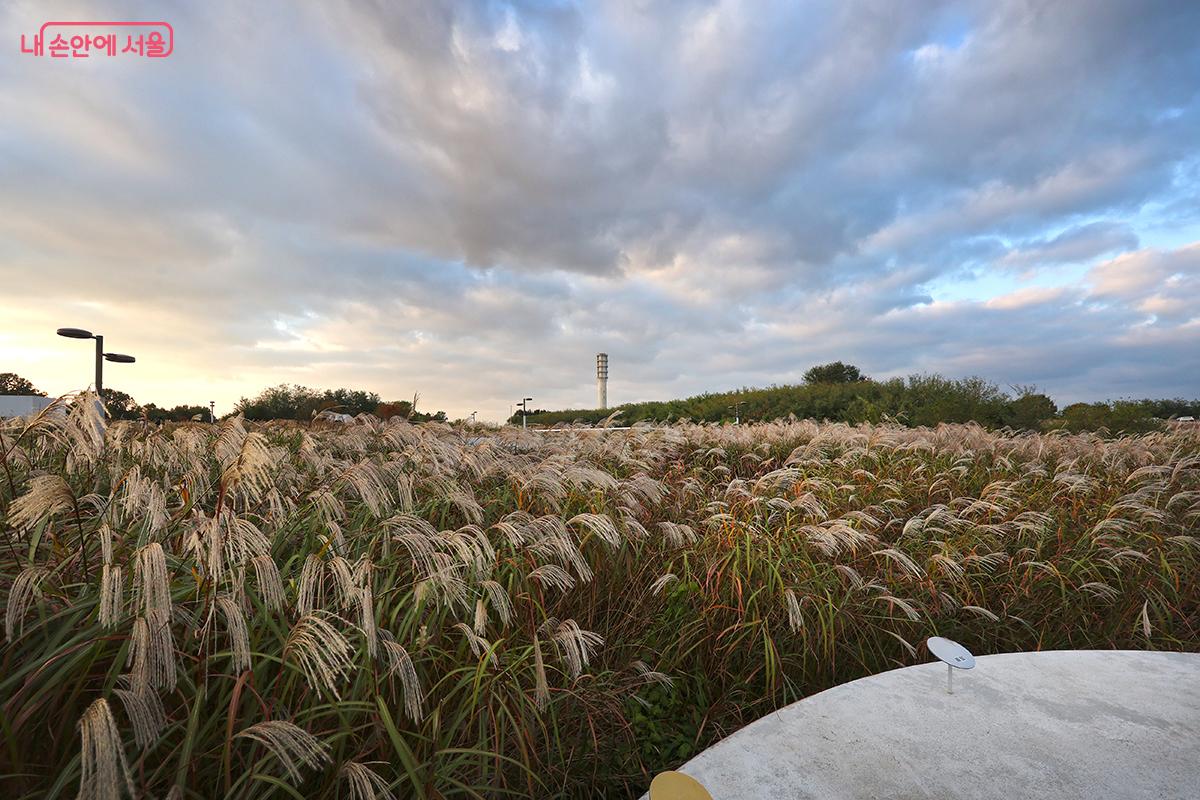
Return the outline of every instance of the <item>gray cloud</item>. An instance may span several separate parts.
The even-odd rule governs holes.
[[[420,391],[430,405],[497,418],[512,397],[534,393],[540,406],[590,404],[591,354],[612,353],[615,401],[794,380],[813,362],[842,357],[882,376],[927,370],[1037,384],[1068,399],[1136,394],[1200,394],[1195,242],[1199,238],[1200,6],[1189,2],[971,2],[910,5],[866,2],[497,4],[151,4],[131,1],[78,3],[54,15],[170,19],[179,41],[171,59],[58,62],[0,49],[0,314],[0,345],[19,368],[55,392],[76,388],[81,358],[44,335],[59,323],[104,327],[142,359],[120,379],[135,395],[173,403],[216,392],[224,403],[273,381],[366,385],[392,397]],[[10,3],[0,10],[0,39],[12,43],[46,19],[40,3]],[[946,300],[948,284],[982,300]]]

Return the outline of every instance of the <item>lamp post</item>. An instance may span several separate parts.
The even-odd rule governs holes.
[[[524,397],[517,405],[521,408],[522,414],[522,425],[523,429],[527,429],[527,416],[528,410],[527,406],[528,402],[532,401],[533,397]]]
[[[730,407],[735,411],[735,424],[740,424],[740,407],[743,403],[743,401],[736,401],[734,405]]]
[[[104,339],[102,335],[94,334],[86,330],[75,328],[58,328],[57,334],[66,338],[81,339],[94,339],[96,343],[95,348],[95,391],[102,402],[104,398],[103,389],[103,364],[105,360],[116,363],[135,363],[135,358],[126,354],[104,352]]]
[[[210,400],[209,404],[210,408],[210,422],[215,424],[215,401]]]

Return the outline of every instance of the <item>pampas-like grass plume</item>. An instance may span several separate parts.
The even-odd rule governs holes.
[[[12,503],[8,511],[8,522],[11,527],[19,530],[33,525],[44,517],[53,517],[71,510],[75,504],[75,497],[69,485],[59,474],[31,477],[27,491]]]
[[[5,629],[6,639],[11,642],[23,633],[24,620],[29,609],[41,596],[41,584],[50,571],[42,567],[32,566],[22,570],[13,581],[8,595],[5,613]]]
[[[787,609],[789,626],[793,632],[798,632],[804,627],[804,619],[802,609],[794,591],[790,589],[784,591]]]
[[[141,692],[153,688],[173,690],[176,684],[176,664],[174,644],[170,626],[169,612],[155,610],[136,618],[130,640],[130,650],[126,665],[132,665],[131,673],[134,690]]]
[[[317,769],[330,761],[329,747],[314,736],[293,723],[282,720],[270,720],[254,724],[236,734],[235,738],[249,739],[265,746],[277,759],[293,783],[299,784],[303,777],[301,771],[302,767]]]
[[[121,701],[134,730],[135,742],[140,749],[145,749],[158,741],[160,733],[169,724],[161,699],[157,692],[145,690],[139,691],[129,688],[118,688],[113,691]],[[123,683],[132,687],[132,681],[123,677]]]
[[[423,696],[413,662],[407,650],[387,631],[380,631],[380,637],[384,645],[384,652],[389,663],[387,675],[396,675],[400,677],[405,700],[405,711],[409,718],[415,722],[420,721],[423,715]]]
[[[91,704],[79,721],[81,739],[79,800],[120,800],[123,786],[131,796],[135,795],[134,783],[122,744],[121,736],[107,701],[101,697]]]
[[[354,761],[346,761],[339,771],[339,777],[347,786],[350,800],[395,800],[387,781],[365,764]]]
[[[232,660],[234,671],[239,673],[250,668],[251,662],[249,637],[245,619],[241,609],[233,599],[225,594],[216,599],[215,606],[221,613],[223,617],[232,655]]]
[[[591,656],[603,643],[603,637],[593,632],[581,629],[575,619],[568,619],[561,622],[553,631],[552,638],[567,665],[572,679],[578,678],[589,662]]]
[[[123,612],[123,579],[121,567],[106,563],[102,565],[99,613],[99,621],[102,626],[111,628],[116,625]]]
[[[256,556],[250,560],[258,587],[259,597],[267,609],[274,611],[282,609],[285,602],[283,583],[276,564],[269,554]]]
[[[134,593],[142,607],[142,613],[146,614],[157,613],[170,616],[171,603],[169,577],[166,564],[165,554],[161,545],[157,542],[151,542],[138,550],[135,558]]]
[[[299,618],[289,635],[284,650],[285,660],[292,660],[301,668],[309,684],[320,696],[326,693],[340,699],[338,684],[346,680],[350,669],[352,650],[343,635],[315,612]]]

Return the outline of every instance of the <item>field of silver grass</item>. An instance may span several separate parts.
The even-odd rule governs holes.
[[[1094,436],[992,433],[971,425],[924,429],[787,422],[729,427],[677,426],[606,433],[475,432],[369,418],[339,430],[240,421],[159,429],[126,422],[106,429],[86,400],[32,419],[0,423],[0,598],[5,612],[0,653],[0,793],[5,797],[479,797],[630,796],[643,791],[651,776],[776,707],[861,675],[927,660],[919,643],[935,632],[958,639],[979,653],[1045,648],[1200,649],[1200,433],[1182,430],[1109,440]]]

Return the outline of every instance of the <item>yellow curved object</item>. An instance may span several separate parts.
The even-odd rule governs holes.
[[[695,779],[683,773],[672,771],[667,771],[659,774],[653,779],[649,789],[649,800],[713,800],[708,791]]]

